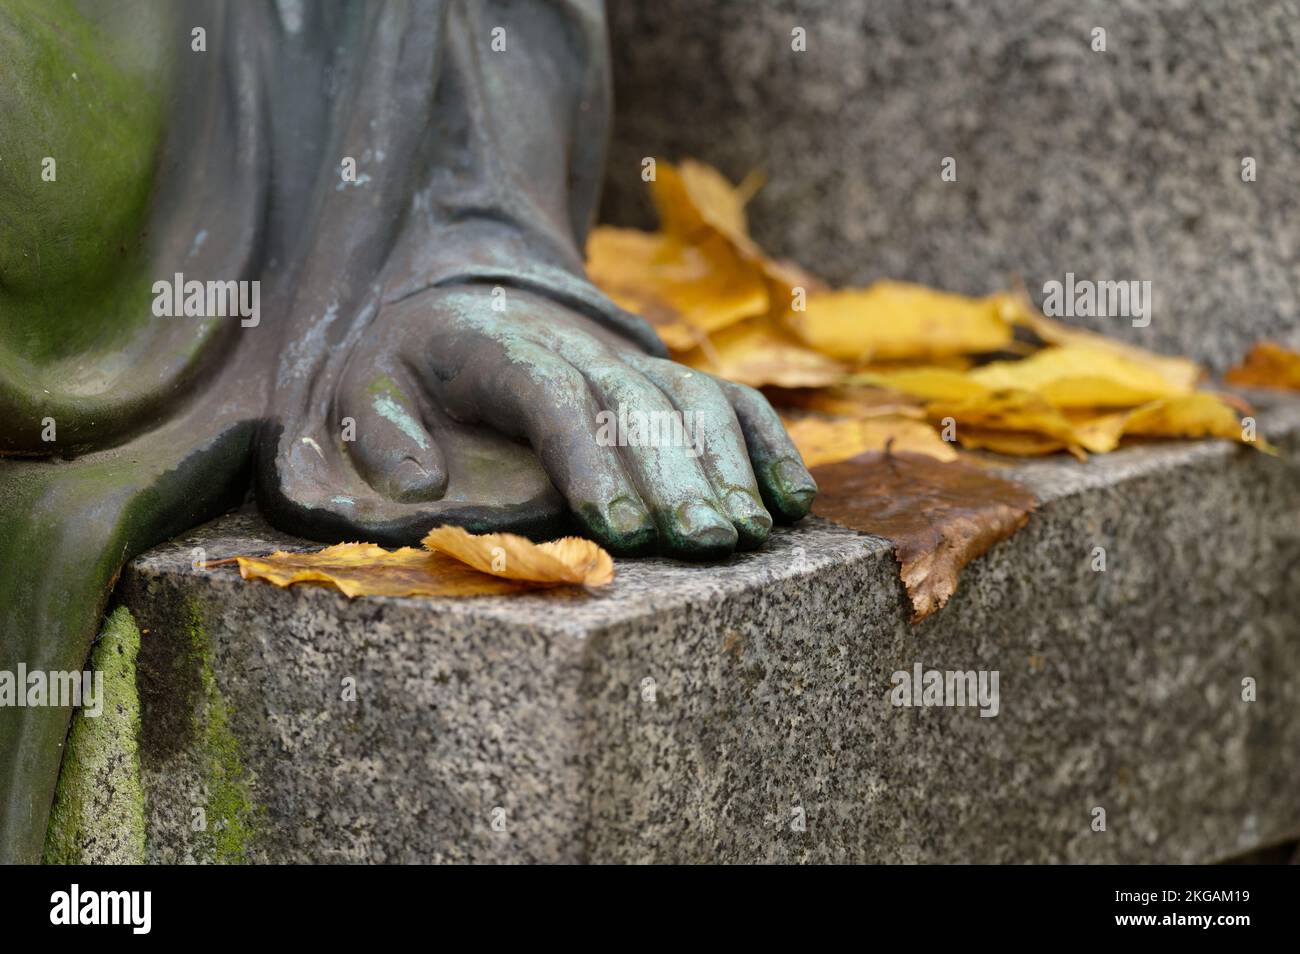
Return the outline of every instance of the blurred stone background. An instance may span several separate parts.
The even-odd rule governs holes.
[[[1155,301],[1150,325],[1143,330],[1124,318],[1071,319],[1079,324],[1158,348],[1194,355],[1221,370],[1264,336],[1300,344],[1300,1],[1284,0],[608,0],[615,79],[616,122],[602,217],[607,222],[648,227],[654,222],[640,173],[642,156],[702,158],[737,180],[753,168],[764,170],[769,181],[750,207],[751,230],[767,249],[798,261],[837,285],[897,277],[973,294],[998,290],[1019,276],[1041,304],[1043,283],[1052,279],[1150,280]],[[948,155],[956,159],[957,182],[941,180],[941,164]],[[806,52],[790,48],[794,27],[806,30]],[[1244,157],[1256,161],[1256,182],[1242,182]],[[1090,48],[1097,26],[1106,29],[1106,52]]]

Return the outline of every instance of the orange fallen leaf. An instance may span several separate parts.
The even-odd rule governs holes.
[[[847,379],[852,383],[879,387],[922,400],[939,401],[955,401],[981,397],[989,393],[989,388],[972,379],[966,371],[927,364],[910,368],[858,371]]]
[[[1021,389],[990,391],[960,400],[932,401],[925,408],[931,421],[943,426],[953,425],[955,438],[964,445],[969,437],[977,441],[981,436],[987,444],[989,431],[1016,432],[1037,435],[1056,441],[1068,449],[1080,445],[1090,450],[1108,450],[1112,447],[1091,448],[1081,440],[1074,422],[1038,392]]]
[[[1300,390],[1300,352],[1286,348],[1277,343],[1266,341],[1255,344],[1242,362],[1229,370],[1224,377],[1224,382],[1245,387],[1258,387],[1291,390]]]
[[[942,608],[955,590],[962,567],[1025,525],[1037,502],[1031,492],[1023,486],[961,462],[942,462],[920,454],[869,452],[855,458],[811,469],[820,489],[812,513],[850,528],[884,537],[892,542],[902,578],[913,607],[912,622],[917,623]]]
[[[613,560],[609,553],[592,541],[577,537],[566,537],[543,543],[535,543],[523,537],[507,533],[472,534],[457,526],[443,526],[431,530],[422,541],[425,547],[451,556],[483,573],[502,578],[546,585],[561,584],[579,584],[592,587],[604,586],[612,581],[614,574]]]
[[[1237,416],[1252,413],[1237,398],[1194,390],[1203,373],[1190,359],[1162,355],[1045,317],[1022,290],[974,298],[898,281],[879,281],[868,287],[833,291],[796,265],[770,259],[750,236],[745,207],[761,183],[752,173],[739,187],[706,164],[688,160],[676,165],[660,161],[651,187],[662,230],[655,234],[599,229],[590,252],[592,277],[619,303],[646,316],[682,362],[737,382],[767,388],[773,401],[852,422],[801,424],[803,442],[815,462],[869,449],[893,426],[898,450],[938,450],[903,438],[923,434],[891,425],[864,430],[863,417],[915,417],[921,404],[933,424],[953,419],[963,446],[1025,457],[1065,450],[1080,458],[1116,449],[1126,436],[1219,437],[1269,446],[1250,437]],[[1295,380],[1300,377],[1300,355],[1265,342],[1228,379],[1234,383]],[[994,353],[1020,360],[978,361]],[[1014,337],[1017,326],[1033,333]]]
[[[284,588],[299,583],[331,585],[349,596],[441,596],[454,597],[519,593],[536,587],[579,584],[596,588],[610,583],[615,572],[611,555],[590,540],[570,537],[538,544],[513,534],[470,534],[460,527],[439,527],[425,536],[425,550],[406,547],[391,551],[370,543],[344,543],[305,553],[278,551],[266,557],[241,556],[207,563],[209,567],[237,561],[243,579],[262,579]]]
[[[687,159],[676,165],[662,160],[656,161],[656,174],[651,186],[652,197],[664,232],[689,242],[698,241],[708,230],[719,233],[739,248],[759,254],[757,248],[749,237],[744,206],[757,188],[757,180],[751,177],[747,184],[737,189],[716,169],[698,161]]]
[[[235,557],[243,579],[262,579],[281,587],[304,583],[331,585],[352,599],[361,596],[470,596],[515,593],[528,588],[524,585],[485,574],[449,556],[408,547],[390,551],[371,543],[343,543],[314,552],[298,553],[279,551],[265,557]],[[206,565],[213,566],[228,561],[211,561]]]

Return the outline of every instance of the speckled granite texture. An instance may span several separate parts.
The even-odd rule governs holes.
[[[1259,420],[1292,457],[1290,463],[1223,443],[1166,443],[1133,448],[1081,465],[1063,458],[1016,465],[1045,503],[1026,529],[969,567],[951,604],[933,619],[912,628],[888,544],[814,519],[776,534],[764,549],[709,568],[652,560],[620,562],[614,586],[592,598],[542,594],[472,600],[348,600],[330,591],[242,582],[230,567],[193,571],[194,546],[210,559],[295,544],[246,514],[226,517],[131,563],[117,591],[142,628],[139,674],[148,852],[151,860],[404,861],[581,861],[1180,862],[1218,859],[1300,830],[1300,469],[1300,398],[1262,409]],[[1000,713],[992,719],[963,708],[902,709],[889,705],[891,673],[923,667],[1000,671]],[[192,830],[195,807],[213,827],[228,813],[233,823],[217,835]],[[1258,701],[1241,701],[1244,677],[1257,679]],[[1096,546],[1106,548],[1107,570],[1092,570]],[[1093,832],[1094,808],[1106,810],[1106,831]]]
[[[988,293],[1019,275],[1039,301],[1048,280],[1150,280],[1155,303],[1151,323],[1143,330],[1122,319],[1090,319],[1088,326],[1225,368],[1259,338],[1271,335],[1300,346],[1300,3],[1200,0],[658,0],[608,3],[614,53],[616,122],[603,214],[614,222],[645,225],[651,221],[640,175],[642,156],[702,157],[736,179],[758,167],[770,180],[752,206],[753,231],[766,248],[801,261],[835,283],[862,283],[882,277],[909,279],[969,293]],[[957,182],[941,180],[943,158],[956,159]],[[791,50],[793,28],[806,30],[807,52]],[[1256,182],[1241,181],[1244,157],[1256,160]],[[1092,30],[1106,30],[1106,52],[1092,52]]]

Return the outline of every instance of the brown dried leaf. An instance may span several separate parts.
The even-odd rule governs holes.
[[[856,458],[812,469],[820,490],[812,512],[847,527],[891,540],[900,566],[900,575],[913,606],[912,622],[919,622],[941,608],[955,590],[961,569],[996,543],[1011,536],[1026,523],[1037,502],[1029,489],[961,462],[944,463],[920,454],[868,452]]]

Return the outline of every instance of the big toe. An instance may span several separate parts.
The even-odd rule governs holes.
[[[356,470],[372,489],[394,501],[411,503],[441,499],[446,491],[448,479],[447,468],[441,451],[424,422],[416,390],[393,375],[377,372],[347,375],[339,397],[339,425],[343,445]]]

